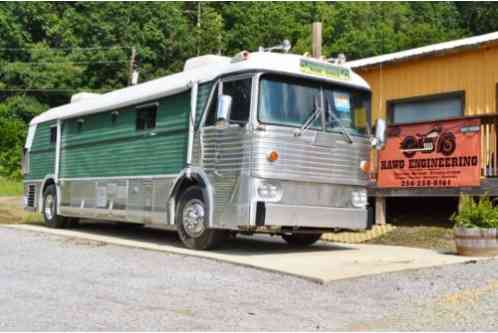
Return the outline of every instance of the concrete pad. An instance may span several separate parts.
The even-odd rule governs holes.
[[[84,225],[74,230],[58,229],[53,229],[42,226],[11,224],[3,227],[35,232],[41,232],[59,236],[90,240],[129,247],[211,259],[299,277],[321,283],[375,274],[466,262],[487,258],[460,257],[455,255],[439,253],[431,250],[396,246],[357,244],[339,244],[320,242],[316,245],[305,249],[291,248],[277,238],[263,237],[258,236],[254,238],[243,237],[228,241],[221,249],[214,251],[195,251],[184,248],[176,237],[176,233],[153,228],[132,229],[106,224],[94,224]]]

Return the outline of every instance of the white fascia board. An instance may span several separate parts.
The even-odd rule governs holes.
[[[468,47],[474,47],[487,42],[498,40],[498,32],[494,32],[488,34],[441,43],[426,46],[402,51],[378,56],[355,60],[345,63],[351,68],[358,68],[397,61],[403,60],[426,55]]]

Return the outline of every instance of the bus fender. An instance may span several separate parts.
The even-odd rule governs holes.
[[[208,218],[208,224],[211,228],[213,224],[214,200],[214,189],[206,173],[200,168],[190,167],[182,170],[175,179],[168,195],[168,201],[169,223],[174,225],[175,219],[177,199],[183,190],[192,185],[199,185],[203,190],[205,201],[208,206],[209,215]]]
[[[55,176],[52,174],[48,174],[50,175],[46,175],[41,183],[40,188],[38,202],[38,212],[42,214],[43,204],[43,194],[45,189],[48,184],[56,184],[55,180]],[[57,191],[57,195],[59,199],[60,198],[59,194]],[[58,191],[58,186],[56,186],[57,190]],[[58,206],[56,209],[58,210]]]

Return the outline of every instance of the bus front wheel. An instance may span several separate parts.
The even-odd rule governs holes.
[[[227,231],[214,229],[208,227],[209,209],[205,202],[203,194],[202,188],[198,186],[191,186],[180,196],[178,207],[176,214],[176,224],[178,233],[180,238],[186,247],[197,250],[207,250],[216,247],[227,235]]]
[[[55,185],[48,185],[43,194],[43,204],[42,211],[44,219],[46,225],[53,228],[64,228],[66,225],[66,220],[63,216],[57,215],[57,191]]]
[[[302,234],[296,233],[298,234],[282,234],[281,236],[289,245],[302,247],[311,245],[318,241],[321,237],[321,233],[306,234]]]

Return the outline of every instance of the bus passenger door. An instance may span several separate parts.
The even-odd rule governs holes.
[[[204,129],[204,166],[209,174],[214,187],[215,199],[214,222],[215,227],[231,228],[248,223],[243,218],[249,210],[249,201],[245,192],[240,189],[247,188],[242,185],[249,171],[250,148],[248,142],[248,127],[251,98],[252,76],[245,75],[224,79],[217,88],[217,96],[226,95],[232,97],[232,103],[230,115],[224,124],[217,123],[216,108],[211,103],[207,116]]]

